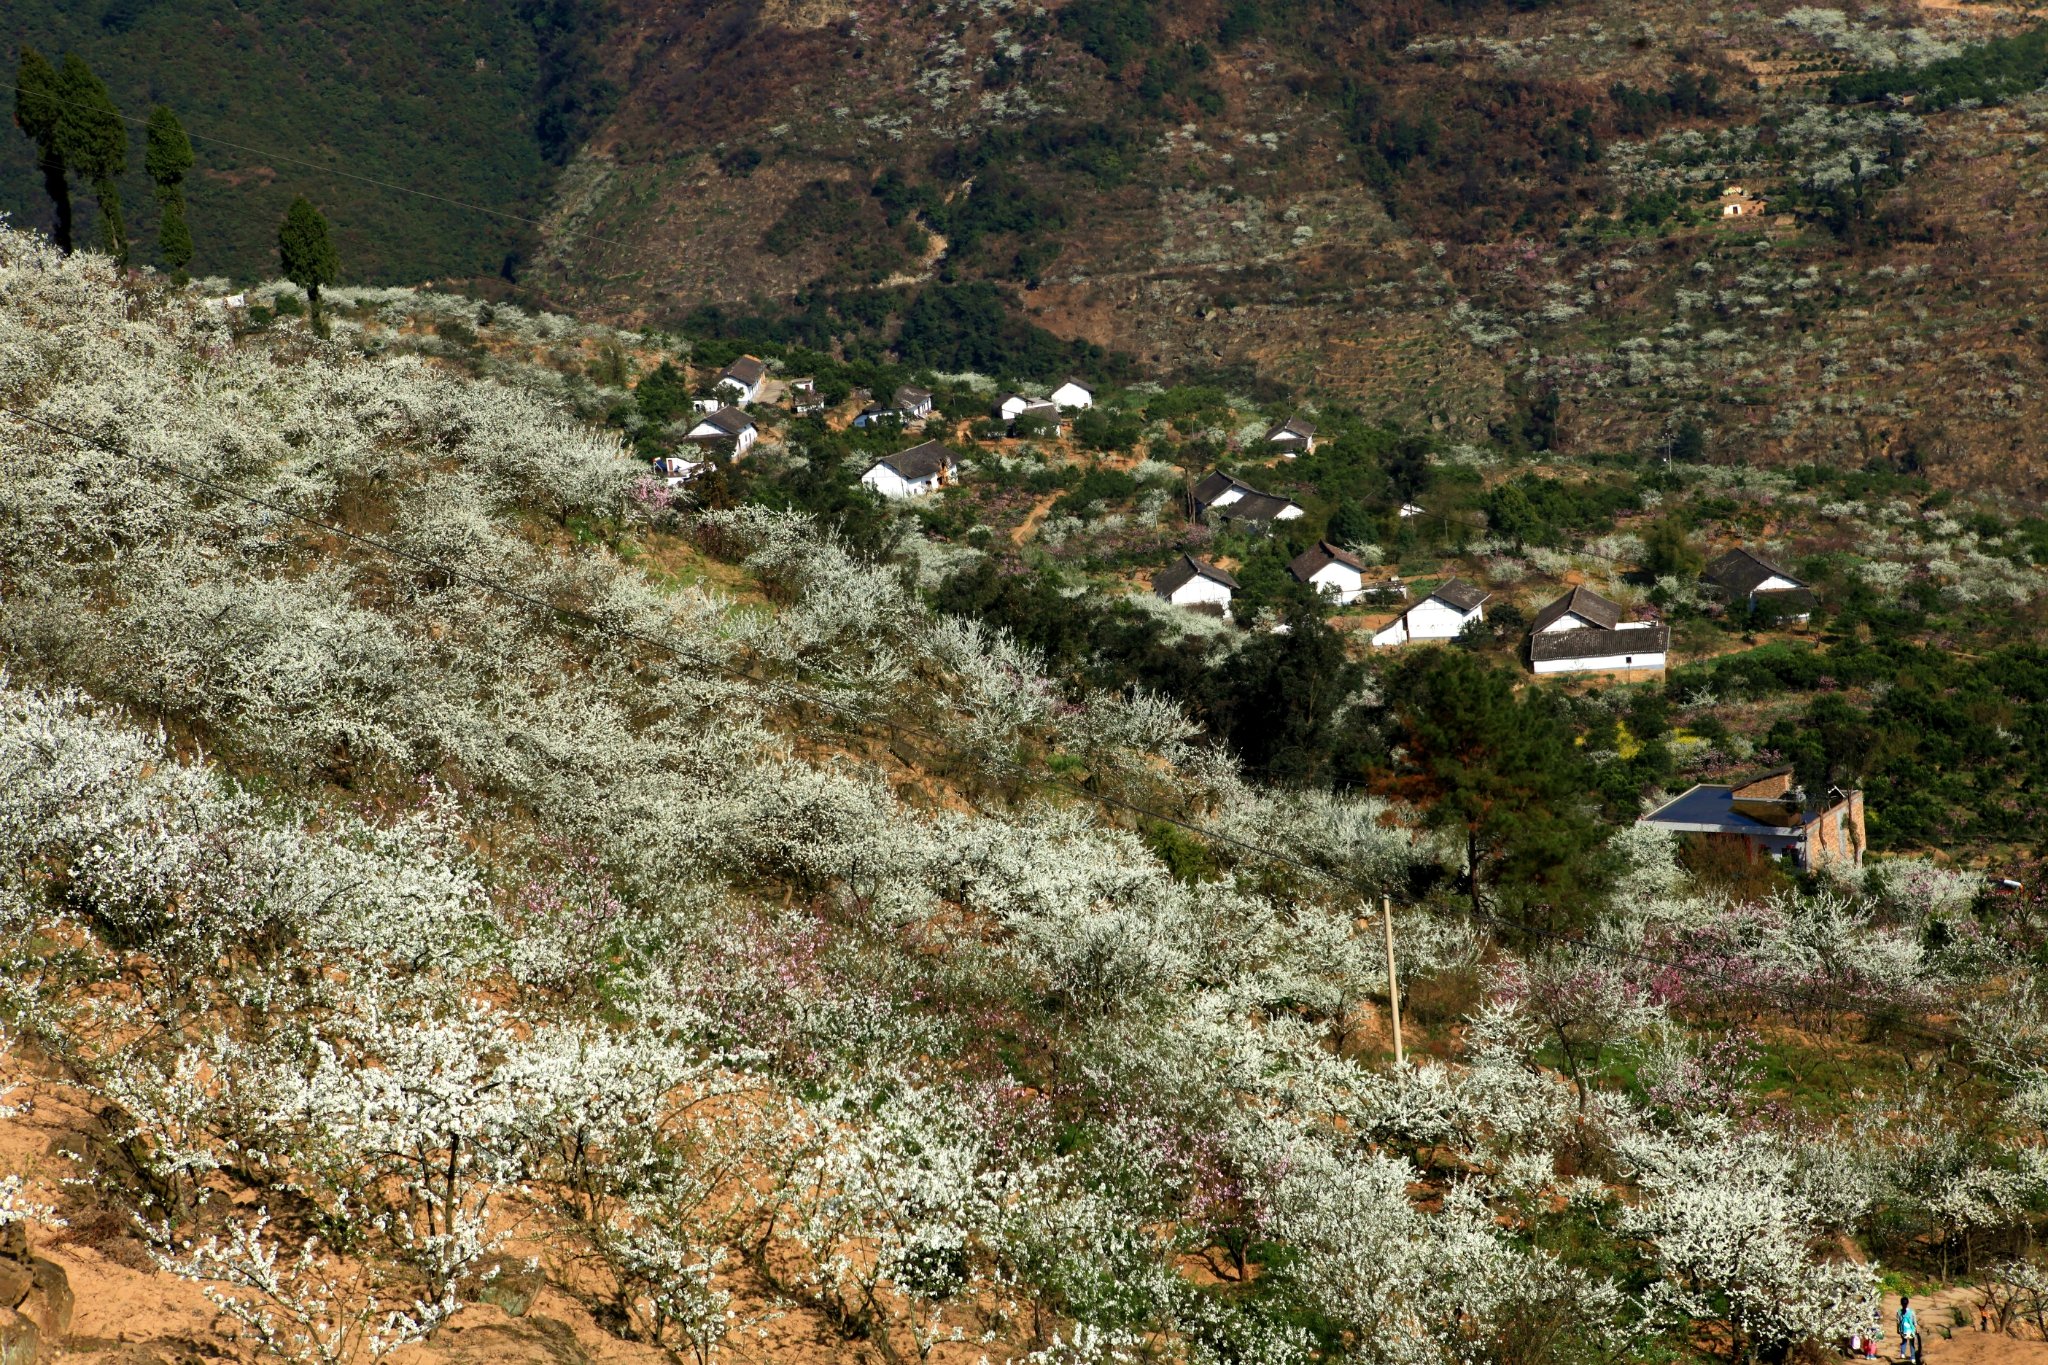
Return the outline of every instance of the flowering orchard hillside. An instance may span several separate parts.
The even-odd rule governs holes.
[[[1457,1362],[1755,1358],[1842,1336],[1871,1315],[1882,1270],[1987,1274],[2018,1305],[2042,1283],[2019,1259],[2048,1188],[2048,1007],[2034,987],[2032,924],[1968,912],[1973,884],[1914,862],[1863,885],[1732,907],[1692,887],[1658,837],[1629,831],[1612,905],[1584,939],[1513,936],[1444,890],[1401,911],[1416,1051],[1402,1068],[1387,1054],[1376,896],[1435,887],[1458,856],[1389,804],[1255,787],[1168,706],[1142,696],[1067,698],[1010,641],[926,608],[893,566],[865,561],[791,517],[750,508],[705,516],[678,537],[636,519],[635,460],[531,389],[469,380],[288,327],[237,339],[211,310],[0,233],[0,899],[11,1100],[81,1115],[59,1154],[0,1175],[0,1223],[25,1224],[40,1255],[129,1254],[172,1294],[192,1281],[219,1307],[204,1349],[244,1359],[446,1359],[465,1321],[527,1307],[542,1280],[632,1359],[774,1359],[798,1329],[835,1359]],[[1835,1046],[1839,1069],[1813,1083],[1772,1073],[1793,1037]],[[695,555],[727,593],[655,580],[635,565],[654,553]]]

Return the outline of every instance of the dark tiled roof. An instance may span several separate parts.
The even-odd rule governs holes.
[[[1333,563],[1341,564],[1362,573],[1368,568],[1359,557],[1326,541],[1320,541],[1289,563],[1289,571],[1301,582],[1309,582],[1315,573]]]
[[[1474,584],[1461,578],[1454,578],[1438,586],[1429,596],[1445,602],[1462,612],[1468,612],[1484,603],[1491,595]]]
[[[729,406],[724,406],[711,413],[701,416],[695,426],[709,424],[718,430],[723,436],[736,437],[743,431],[754,427],[755,423],[743,410]]]
[[[758,357],[743,355],[732,362],[722,373],[721,378],[730,378],[750,387],[760,382],[767,375],[766,363]]]
[[[900,410],[908,410],[929,404],[933,396],[931,391],[907,385],[898,388],[893,395],[894,405]]]
[[[1314,436],[1316,429],[1314,425],[1297,416],[1277,424],[1268,430],[1264,439],[1268,442],[1297,441],[1305,443]]]
[[[1707,568],[1705,578],[1732,594],[1746,597],[1755,591],[1760,584],[1775,576],[1800,584],[1795,576],[1747,548],[1735,548],[1716,558]]]
[[[1529,637],[1532,663],[1664,653],[1668,651],[1670,632],[1667,626],[1658,625],[1633,629],[1611,629],[1593,628],[1537,633]]]
[[[887,466],[907,481],[917,481],[932,477],[957,464],[956,454],[940,443],[933,441],[924,443],[878,461],[877,466]]]
[[[1193,556],[1183,554],[1178,561],[1153,577],[1152,584],[1155,592],[1162,597],[1169,596],[1199,576],[1221,583],[1234,591],[1240,586],[1229,573]]]
[[[1215,500],[1234,488],[1247,494],[1256,493],[1255,489],[1218,469],[1202,479],[1193,489],[1193,497],[1198,504],[1205,508],[1213,504]]]
[[[1566,615],[1574,615],[1604,629],[1612,629],[1621,621],[1623,613],[1620,606],[1594,591],[1582,586],[1575,586],[1568,592],[1542,609],[1535,618],[1532,628],[1539,633]]]
[[[1297,506],[1287,498],[1253,491],[1249,491],[1241,498],[1218,510],[1225,519],[1264,523],[1276,520],[1288,509]]]

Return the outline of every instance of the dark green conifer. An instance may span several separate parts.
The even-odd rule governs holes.
[[[38,165],[55,211],[54,244],[67,253],[73,249],[73,213],[65,161],[57,136],[63,108],[59,74],[54,66],[35,49],[23,45],[17,66],[15,124],[37,145]]]
[[[127,265],[129,245],[116,178],[128,168],[128,128],[105,85],[76,54],[66,53],[58,73],[57,88],[61,106],[54,138],[68,168],[90,182],[99,205],[102,246],[119,264]]]
[[[153,184],[160,214],[159,251],[163,261],[181,278],[195,251],[187,220],[182,183],[195,161],[190,142],[174,112],[165,105],[154,108],[148,122],[145,168]]]
[[[297,195],[292,202],[281,224],[278,239],[281,268],[285,277],[306,291],[316,332],[325,333],[320,301],[320,287],[336,282],[339,275],[338,257],[332,245],[325,219],[306,198]]]

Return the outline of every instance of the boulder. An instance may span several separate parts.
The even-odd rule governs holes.
[[[41,1337],[37,1324],[11,1309],[0,1309],[0,1365],[36,1365]]]
[[[28,1265],[34,1284],[34,1291],[20,1310],[36,1321],[45,1337],[53,1341],[62,1340],[68,1333],[74,1307],[74,1296],[68,1282],[68,1276],[61,1265],[42,1257],[32,1257]]]
[[[29,1252],[26,1224],[19,1221],[0,1222],[0,1258],[26,1262]]]
[[[514,1318],[524,1316],[545,1283],[545,1277],[538,1269],[517,1258],[499,1257],[480,1265],[477,1281],[472,1292],[477,1301],[497,1307]]]
[[[18,1308],[34,1286],[33,1275],[28,1265],[14,1259],[0,1259],[0,1308]]]

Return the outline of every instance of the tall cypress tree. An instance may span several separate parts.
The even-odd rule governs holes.
[[[330,239],[325,219],[306,198],[297,195],[292,202],[280,226],[278,242],[281,266],[284,276],[307,291],[315,331],[325,336],[325,325],[321,311],[320,288],[339,279],[339,261]]]
[[[57,145],[69,167],[91,182],[99,205],[103,247],[123,266],[128,263],[129,245],[116,178],[126,170],[128,161],[128,129],[105,85],[76,54],[66,53],[58,77],[58,90],[62,105],[56,131]]]
[[[165,264],[182,277],[195,251],[187,220],[182,183],[195,161],[190,142],[174,112],[166,106],[155,107],[148,121],[145,168],[154,186],[160,215],[159,250]]]
[[[17,71],[14,122],[37,146],[39,167],[55,210],[54,244],[67,253],[73,249],[73,213],[65,161],[57,136],[64,103],[57,69],[35,49],[22,46]]]

